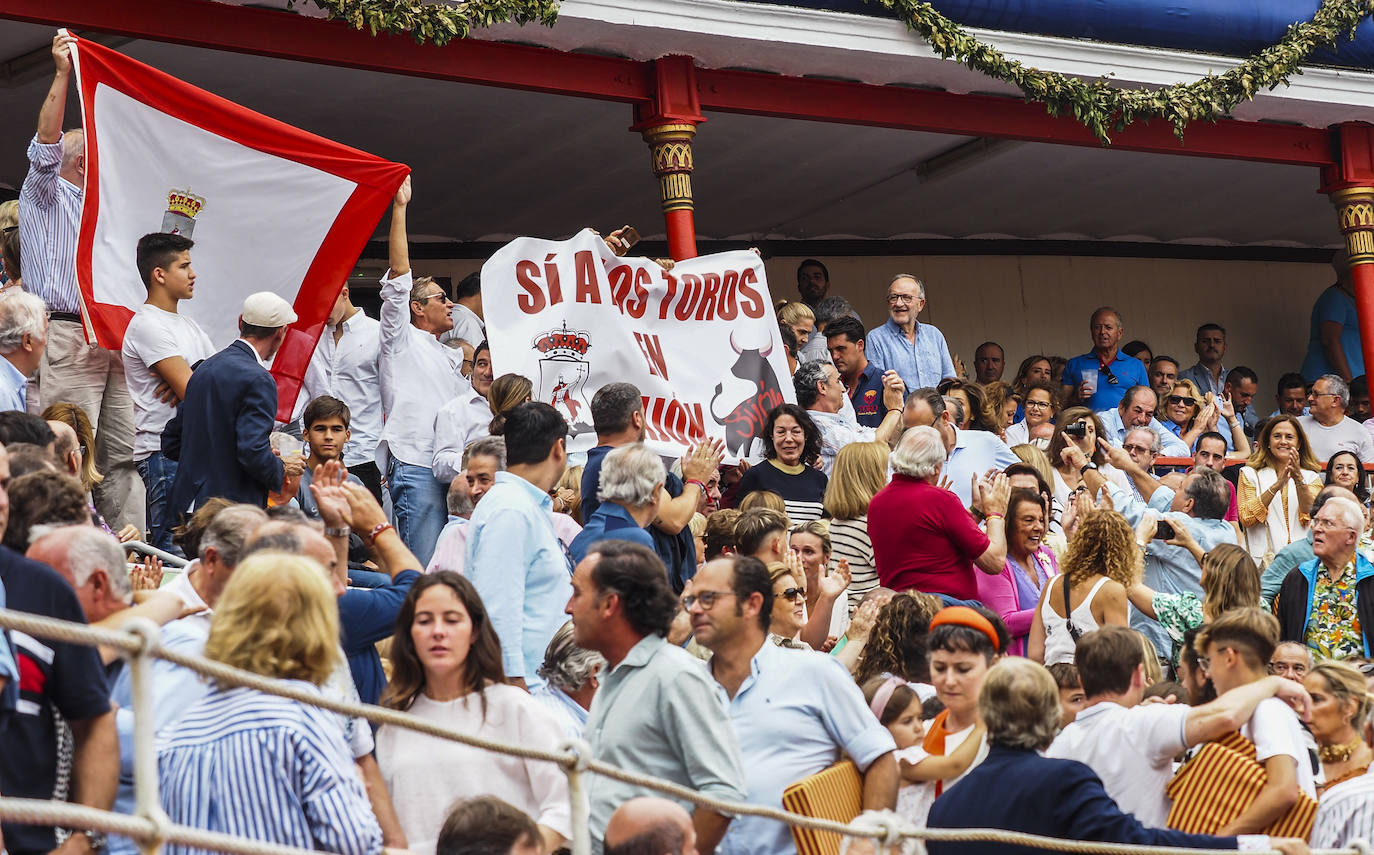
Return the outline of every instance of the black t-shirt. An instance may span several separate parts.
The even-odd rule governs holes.
[[[64,773],[59,787],[59,766],[69,766],[70,756],[59,759],[59,735],[54,712],[71,722],[100,716],[110,711],[108,679],[96,648],[11,632],[11,640],[21,676],[18,707],[0,734],[0,793],[7,797],[42,799],[70,797],[69,774]],[[4,585],[9,609],[80,623],[86,622],[80,603],[69,584],[49,567],[0,545],[0,580]],[[5,823],[3,829],[5,844],[11,855],[44,855],[57,845],[52,827]]]

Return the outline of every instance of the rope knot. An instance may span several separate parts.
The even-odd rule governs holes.
[[[900,845],[903,841],[904,832],[911,830],[909,823],[901,816],[890,810],[867,811],[856,817],[852,824],[856,830],[876,839],[881,847],[888,848]]]
[[[586,772],[592,759],[592,750],[587,742],[582,739],[571,739],[562,743],[558,749],[562,752],[570,753],[574,756],[569,771]]]
[[[1349,846],[1357,851],[1361,855],[1374,855],[1374,846],[1367,840],[1363,838],[1359,838],[1349,842]]]

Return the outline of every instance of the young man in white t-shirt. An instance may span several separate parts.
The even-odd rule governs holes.
[[[1266,770],[1266,784],[1252,804],[1236,819],[1218,831],[1221,836],[1260,832],[1284,814],[1297,800],[1301,791],[1316,799],[1313,761],[1305,746],[1302,729],[1296,714],[1281,701],[1272,698],[1261,702],[1239,732],[1255,744],[1257,758]],[[1202,670],[1209,674],[1220,697],[1266,678],[1268,664],[1279,641],[1279,622],[1273,615],[1255,606],[1227,612],[1199,631],[1194,644]]]
[[[134,315],[126,330],[122,350],[126,380],[133,404],[135,430],[133,458],[146,487],[148,520],[152,545],[176,553],[170,534],[173,517],[166,505],[178,464],[161,454],[161,434],[183,398],[194,365],[216,352],[209,338],[195,321],[178,313],[179,302],[192,299],[196,275],[189,254],[194,242],[180,234],[152,233],[140,238],[137,248],[137,268],[148,292],[148,298]]]
[[[1092,768],[1122,811],[1133,814],[1143,825],[1164,829],[1170,805],[1164,790],[1173,774],[1173,759],[1188,748],[1237,730],[1253,717],[1258,705],[1276,696],[1303,709],[1305,716],[1310,709],[1310,697],[1300,684],[1273,675],[1236,688],[1210,703],[1191,707],[1184,704],[1141,704],[1145,687],[1143,650],[1139,633],[1124,627],[1107,626],[1082,636],[1075,649],[1075,663],[1088,703],[1047,749],[1047,757],[1078,760]]]

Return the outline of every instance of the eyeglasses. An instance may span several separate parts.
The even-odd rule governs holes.
[[[1024,405],[1024,409],[1047,409],[1051,407],[1051,403],[1046,401],[1026,401]]]
[[[1196,403],[1196,399],[1190,396],[1170,395],[1167,400],[1170,404],[1191,406]]]
[[[1151,448],[1138,445],[1123,445],[1123,449],[1129,453],[1132,452],[1144,454],[1150,452]]]
[[[792,587],[778,593],[774,594],[774,598],[783,598],[795,602],[805,597],[806,593],[806,588]]]
[[[1203,656],[1199,656],[1197,661],[1200,669],[1204,672],[1210,672],[1211,657]],[[1225,647],[1218,649],[1217,653],[1223,653],[1231,649]]]
[[[890,304],[904,304],[902,305],[910,304],[916,301],[917,297],[914,295],[891,294],[887,296],[887,302]]]
[[[1271,662],[1268,667],[1269,673],[1284,676],[1290,674],[1299,677],[1305,676],[1308,670],[1307,666],[1299,663],[1277,662]],[[1365,663],[1372,669],[1374,669],[1374,663]]]
[[[710,610],[719,598],[732,595],[735,592],[727,591],[702,591],[695,594],[684,596],[681,600],[684,609],[689,610],[699,603],[703,610]]]
[[[1321,518],[1312,519],[1312,528],[1316,530],[1322,530],[1341,529],[1354,530],[1353,528],[1343,525],[1337,521]]]

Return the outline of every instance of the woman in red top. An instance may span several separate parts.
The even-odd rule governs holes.
[[[980,501],[987,523],[984,534],[955,494],[939,485],[947,453],[942,437],[934,427],[921,426],[907,430],[889,459],[894,473],[892,481],[874,496],[868,510],[868,529],[880,584],[898,591],[914,589],[939,596],[947,602],[977,600],[978,590],[975,573],[1001,574],[1006,559],[1005,516],[1010,490],[1006,475],[998,473],[974,486],[975,502]]]

